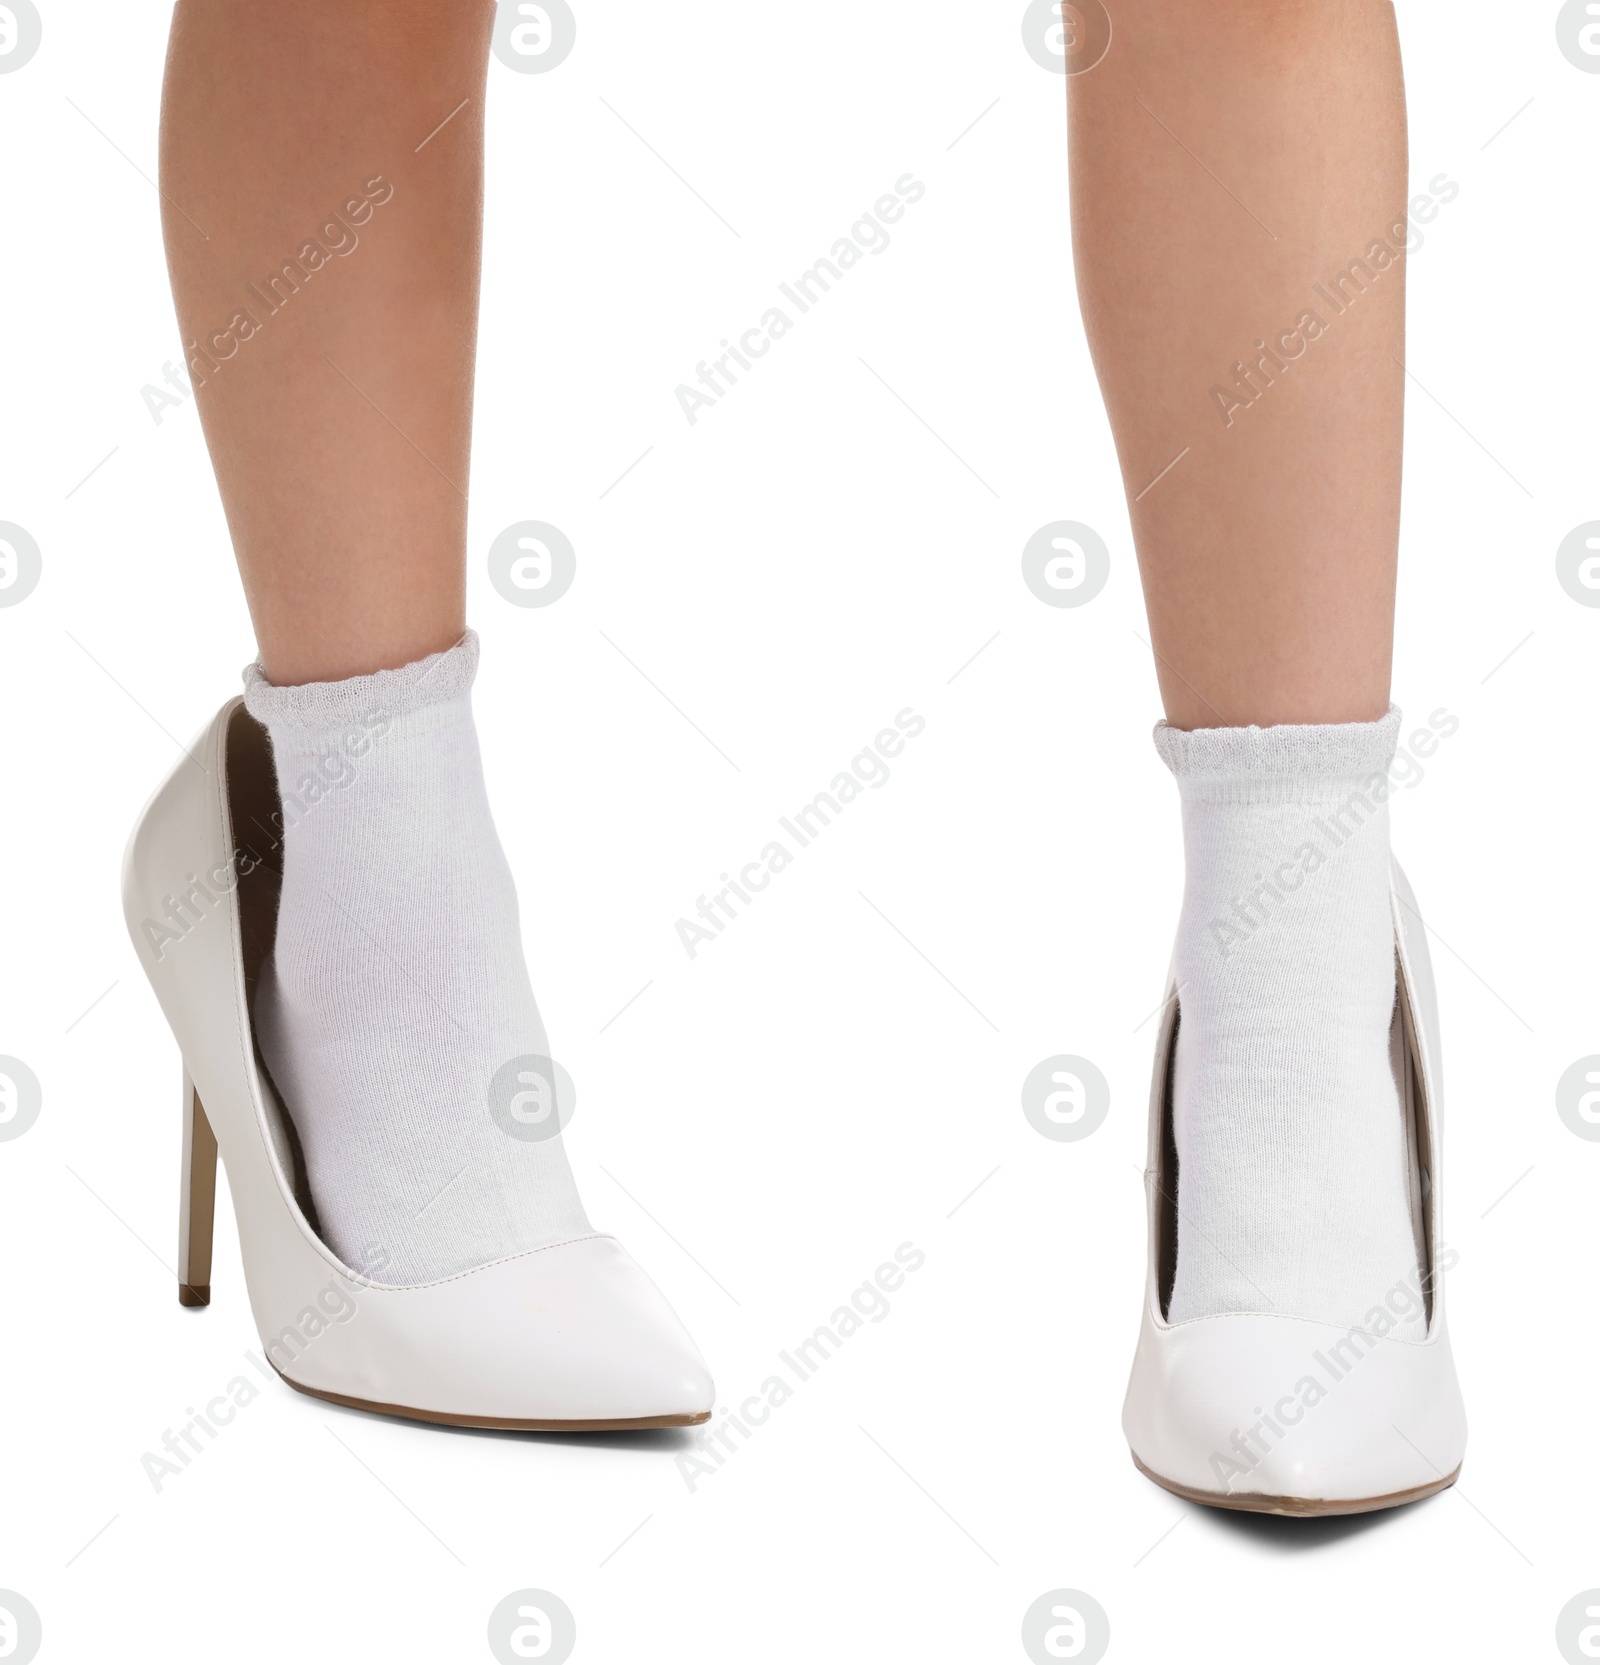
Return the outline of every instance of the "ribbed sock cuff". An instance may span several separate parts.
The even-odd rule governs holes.
[[[470,629],[454,647],[405,666],[333,682],[316,682],[286,687],[269,683],[258,661],[244,668],[244,703],[250,715],[265,726],[311,729],[334,729],[378,715],[393,718],[455,699],[471,691],[479,660],[479,637]]]
[[[1399,708],[1391,705],[1385,717],[1374,722],[1180,730],[1162,721],[1153,731],[1156,750],[1177,779],[1184,799],[1217,802],[1292,802],[1322,797],[1330,785],[1385,776],[1396,754],[1402,717]]]

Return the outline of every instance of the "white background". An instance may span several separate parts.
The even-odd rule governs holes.
[[[43,581],[0,621],[5,748],[0,1043],[44,1082],[41,1120],[0,1152],[0,1578],[44,1615],[44,1660],[486,1660],[489,1610],[520,1586],[555,1590],[578,1617],[577,1660],[1021,1660],[1021,1614],[1056,1585],[1090,1591],[1111,1617],[1111,1659],[1553,1659],[1557,1610],[1599,1579],[1593,1299],[1600,1154],[1556,1117],[1556,1078],[1596,1050],[1594,692],[1600,617],[1557,587],[1557,543],[1597,516],[1594,154],[1600,86],[1558,53],[1553,2],[1422,6],[1402,17],[1417,185],[1445,171],[1462,187],[1411,262],[1411,397],[1395,698],[1416,718],[1445,706],[1461,724],[1395,808],[1395,839],[1434,932],[1445,1028],[1451,1321],[1473,1431],[1459,1487],[1413,1509],[1341,1522],[1283,1523],[1186,1506],[1135,1473],[1118,1426],[1145,1273],[1141,1169],[1148,1056],[1181,881],[1175,794],[1147,739],[1159,709],[1120,485],[1072,300],[1062,83],[1022,50],[1020,5],[580,6],[577,50],[548,75],[490,67],[489,210],[471,548],[472,620],[485,640],[477,713],[551,1042],[584,1094],[568,1143],[593,1220],[620,1235],[676,1304],[735,1407],[903,1241],[928,1257],[893,1303],[692,1494],[677,1465],[689,1436],[503,1437],[428,1429],[344,1411],[272,1386],[157,1495],[139,1459],[241,1370],[255,1339],[225,1203],[209,1311],[181,1311],[172,1285],[180,1062],[122,930],[117,867],[130,823],[185,741],[234,690],[253,646],[192,401],[155,425],[139,393],[178,352],[152,190],[166,6],[49,3],[38,58],[0,83],[0,225],[4,225],[0,512],[39,540]],[[673,924],[908,705],[928,723],[894,769],[691,963]],[[895,230],[720,406],[689,427],[672,391],[909,171],[928,191]],[[577,583],[550,609],[513,608],[486,581],[491,538],[527,517],[555,522],[578,549]],[[1024,540],[1058,517],[1096,526],[1113,555],[1105,592],[1083,609],[1046,608],[1020,582]],[[1080,1144],[1041,1139],[1018,1105],[1026,1072],[1062,1051],[1091,1057],[1111,1081],[1111,1116]]]

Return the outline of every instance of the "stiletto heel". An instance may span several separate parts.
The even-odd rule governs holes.
[[[183,1075],[182,1114],[182,1147],[179,1214],[179,1302],[186,1307],[209,1306],[213,1239],[217,1153],[217,1142],[187,1068]]]

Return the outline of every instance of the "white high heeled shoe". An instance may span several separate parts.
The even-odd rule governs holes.
[[[182,1052],[184,1064],[179,1299],[186,1306],[208,1305],[216,1157],[220,1149],[234,1201],[251,1304],[265,1355],[292,1388],[336,1403],[431,1422],[504,1429],[590,1430],[689,1426],[707,1421],[715,1398],[711,1378],[691,1339],[657,1288],[608,1234],[585,1234],[419,1286],[384,1285],[343,1264],[317,1234],[291,1122],[279,1103],[253,1042],[249,994],[273,939],[278,877],[254,852],[271,846],[279,803],[268,738],[237,697],[226,704],[145,808],[130,840],[124,867],[124,908],[135,946]]]
[[[1181,1012],[1170,981],[1155,1058],[1146,1177],[1150,1263],[1142,1322],[1122,1422],[1136,1466],[1162,1487],[1189,1500],[1225,1508],[1293,1515],[1354,1514],[1415,1501],[1451,1485],[1459,1472],[1466,1439],[1465,1415],[1445,1324],[1443,1273],[1456,1257],[1441,1244],[1440,1047],[1435,987],[1421,919],[1403,873],[1394,865],[1391,886],[1399,991],[1390,1045],[1406,1128],[1421,1289],[1401,1296],[1424,1299],[1429,1323],[1421,1343],[1391,1339],[1377,1307],[1370,1328],[1350,1329],[1271,1313],[1228,1313],[1169,1325],[1165,1316],[1174,1281],[1182,1201],[1171,1117],[1171,1062]]]

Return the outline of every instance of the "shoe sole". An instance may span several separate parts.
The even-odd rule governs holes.
[[[282,1381],[299,1393],[343,1406],[395,1418],[439,1425],[507,1431],[591,1432],[646,1430],[696,1426],[709,1421],[711,1412],[691,1413],[620,1419],[523,1419],[484,1417],[440,1412],[372,1401],[306,1386],[277,1371]]]
[[[1155,1473],[1130,1451],[1135,1466],[1147,1478],[1170,1493],[1199,1504],[1234,1511],[1263,1513],[1302,1518],[1358,1514],[1397,1507],[1425,1499],[1453,1485],[1460,1473],[1460,1465],[1446,1477],[1414,1488],[1364,1499],[1321,1499],[1271,1496],[1263,1494],[1234,1494],[1209,1492],[1185,1486]]]

